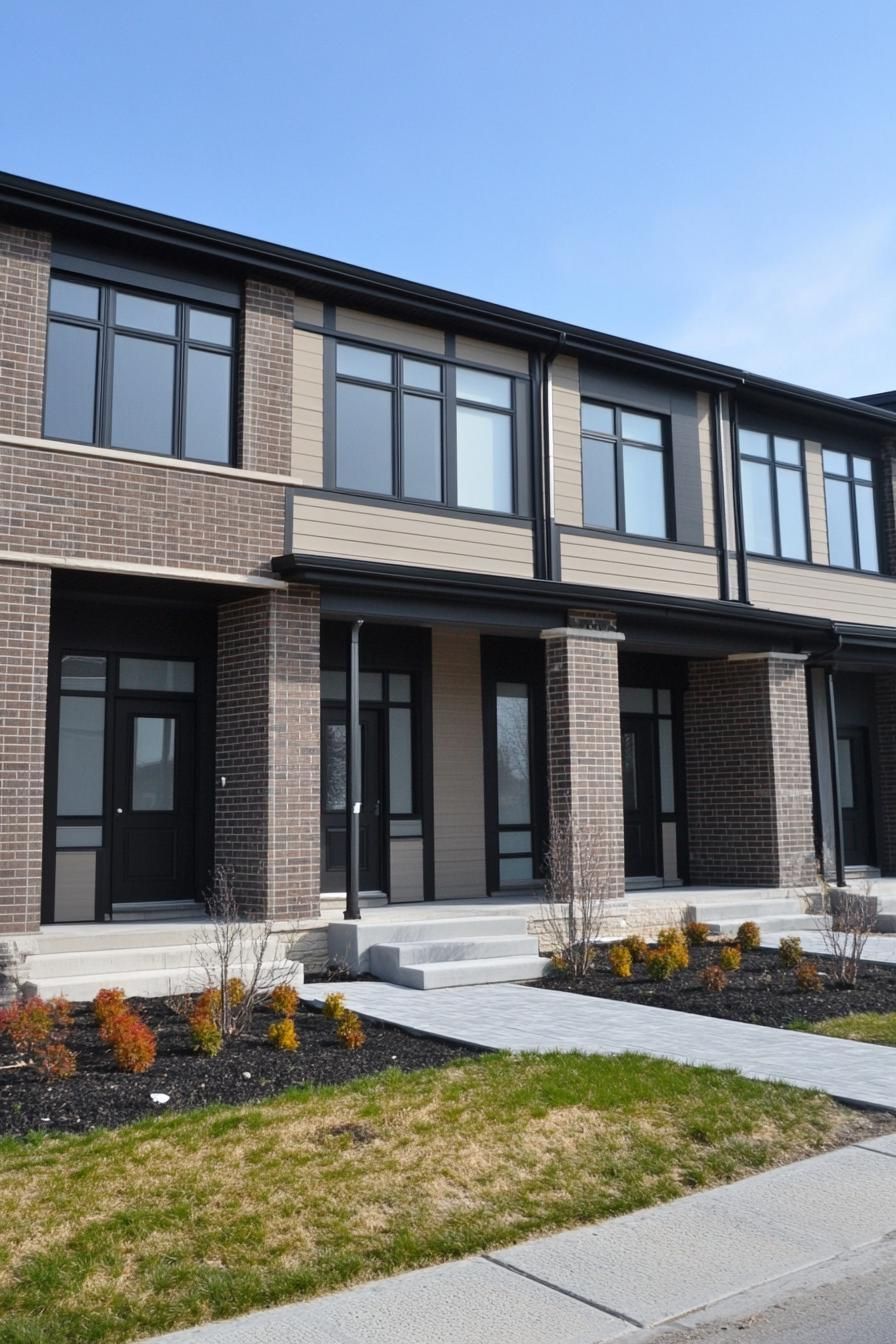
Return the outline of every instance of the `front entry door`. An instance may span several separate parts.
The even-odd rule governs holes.
[[[658,875],[657,812],[655,753],[655,722],[653,718],[624,715],[621,720],[623,785],[625,871],[626,877],[652,877]]]
[[[873,866],[876,861],[876,852],[870,778],[867,730],[863,727],[838,729],[838,771],[843,834],[844,862],[847,867],[860,866]]]
[[[321,890],[326,891],[346,891],[346,786],[347,782],[346,719],[344,706],[323,706],[321,712]],[[365,708],[360,711],[362,796],[359,832],[359,886],[364,891],[382,891],[382,820],[384,797],[383,789],[382,714],[381,710]]]
[[[113,765],[112,820],[112,904],[195,900],[195,726],[193,705],[129,698],[116,699]]]

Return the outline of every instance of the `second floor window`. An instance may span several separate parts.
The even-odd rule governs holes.
[[[880,567],[875,502],[873,461],[869,458],[857,454],[823,449],[823,459],[829,554],[829,563],[834,566],[878,572]]]
[[[43,433],[50,438],[222,464],[232,461],[234,315],[172,298],[57,276],[51,277]]]
[[[668,538],[670,534],[669,482],[666,423],[662,418],[607,405],[584,402],[581,409],[582,448],[583,519],[585,525],[656,538]]]
[[[738,436],[746,550],[754,553],[805,561],[808,557],[805,498],[803,446],[801,440],[739,428]]]
[[[418,502],[508,514],[526,512],[524,472],[517,460],[520,441],[517,380],[510,376],[338,341],[335,348],[335,460],[332,483],[339,489]]]

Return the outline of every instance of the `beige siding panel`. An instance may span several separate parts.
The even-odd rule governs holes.
[[[423,901],[423,839],[402,838],[390,840],[390,903]]]
[[[714,473],[713,448],[711,422],[711,400],[708,393],[697,392],[698,437],[700,464],[700,473],[703,516],[703,544],[707,546],[716,546],[714,494]]]
[[[432,632],[432,684],[435,896],[444,899],[486,896],[483,756],[480,654],[479,633],[436,626]]]
[[[533,576],[533,540],[531,527],[478,521],[450,514],[416,512],[299,494],[294,501],[293,547],[297,552],[353,559],[369,559],[393,564],[521,577]]]
[[[812,560],[817,564],[827,564],[829,559],[826,511],[821,444],[806,440],[804,444],[808,506],[808,517]]]
[[[718,598],[717,564],[716,555],[667,546],[630,543],[584,534],[561,536],[562,580],[603,587],[704,599]]]
[[[841,621],[882,626],[896,626],[896,582],[889,578],[808,566],[794,566],[750,559],[749,564],[750,599],[756,607]]]
[[[344,308],[336,307],[336,328],[339,333],[361,337],[391,345],[403,346],[427,351],[436,354],[444,354],[445,348],[444,333],[438,330],[382,316]]]
[[[296,296],[294,302],[294,320],[310,325],[323,326],[323,306],[322,301]]]
[[[293,333],[293,396],[292,419],[292,474],[305,485],[321,486],[323,482],[323,338],[313,333],[297,330]]]
[[[581,411],[578,366],[577,360],[563,355],[555,360],[551,372],[551,392],[553,452],[554,515],[560,525],[582,526]]]
[[[456,356],[458,360],[490,365],[515,373],[527,376],[529,371],[528,352],[459,335],[456,339]]]

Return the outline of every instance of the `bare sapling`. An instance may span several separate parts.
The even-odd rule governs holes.
[[[604,921],[608,882],[604,850],[597,832],[567,816],[552,816],[545,871],[546,902],[542,919],[552,947],[553,962],[556,968],[577,979],[585,974],[596,956],[596,946]]]

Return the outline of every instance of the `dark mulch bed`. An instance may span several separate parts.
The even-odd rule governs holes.
[[[792,970],[781,970],[775,950],[761,950],[744,954],[741,969],[728,975],[728,986],[719,993],[706,992],[699,981],[702,969],[718,960],[719,945],[709,945],[691,950],[690,967],[666,982],[650,981],[642,965],[635,965],[631,980],[619,980],[609,971],[606,947],[601,948],[596,964],[583,979],[575,981],[559,974],[537,983],[546,990],[579,993],[738,1021],[783,1027],[798,1019],[813,1021],[865,1012],[896,1012],[896,967],[863,962],[855,989],[838,989],[826,983],[820,992],[800,992]],[[811,956],[823,976],[826,969],[826,958]]]
[[[108,1049],[100,1042],[90,1005],[75,1005],[75,1024],[66,1042],[78,1056],[78,1073],[71,1079],[49,1080],[28,1069],[0,1070],[0,1135],[22,1135],[36,1131],[84,1131],[99,1127],[113,1127],[161,1112],[189,1110],[215,1103],[244,1103],[266,1099],[295,1086],[342,1083],[393,1068],[410,1071],[447,1063],[478,1053],[473,1049],[413,1035],[394,1027],[365,1022],[366,1044],[358,1050],[348,1051],[336,1038],[334,1024],[316,1011],[301,1007],[295,1023],[302,1046],[294,1053],[275,1050],[266,1040],[267,1028],[274,1019],[267,1009],[256,1010],[252,1033],[229,1044],[213,1059],[194,1053],[186,1022],[161,1000],[129,1000],[159,1036],[156,1064],[144,1075],[128,1075],[117,1070]],[[0,1042],[0,1066],[13,1058],[7,1041]],[[171,1100],[163,1105],[152,1102],[150,1093],[166,1093]]]

